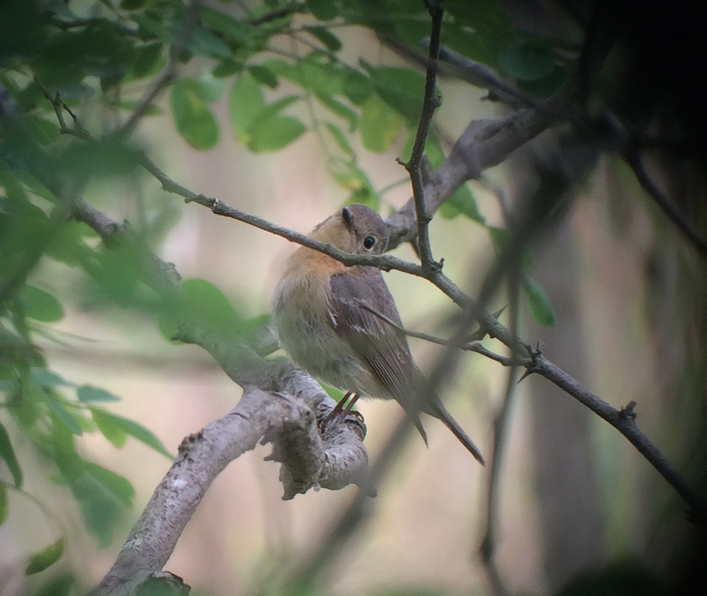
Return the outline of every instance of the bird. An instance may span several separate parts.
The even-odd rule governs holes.
[[[479,462],[484,464],[484,459],[478,447],[445,408],[435,392],[417,398],[418,391],[425,386],[426,380],[413,358],[406,337],[401,333],[402,323],[397,306],[379,268],[361,265],[349,266],[319,251],[301,245],[289,258],[282,276],[273,295],[272,320],[281,346],[297,366],[324,383],[353,395],[354,400],[360,397],[394,399],[401,405],[427,443],[427,438],[419,416],[421,411],[440,419]],[[339,210],[315,227],[309,237],[351,254],[381,255],[386,250],[389,239],[389,229],[378,213],[366,205],[354,204]]]

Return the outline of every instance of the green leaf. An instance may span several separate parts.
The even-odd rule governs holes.
[[[503,251],[507,250],[512,240],[511,234],[504,229],[486,225],[486,228],[493,242],[498,249],[498,250]],[[527,269],[532,266],[533,260],[531,252],[527,249],[525,249],[521,257],[521,265],[523,269]]]
[[[342,92],[354,105],[361,106],[374,91],[374,86],[372,80],[359,72],[354,70],[348,70],[344,77]]]
[[[196,83],[195,90],[205,102],[210,103],[218,101],[223,95],[226,90],[228,85],[227,81],[215,77],[207,71],[201,74],[199,81],[193,81]]]
[[[203,92],[198,83],[187,79],[179,79],[172,87],[170,95],[170,104],[176,128],[180,135],[193,147],[200,150],[209,150],[217,145],[219,138],[219,128],[217,120],[205,101],[202,94]]]
[[[119,488],[104,474],[96,470],[96,466],[80,459],[75,469],[65,476],[74,497],[78,503],[85,524],[89,531],[97,537],[100,546],[107,546],[112,542],[114,527],[126,510],[123,501],[111,490],[126,491],[126,487]],[[111,483],[111,489],[106,488],[103,481]]]
[[[416,124],[419,120],[423,103],[425,79],[423,75],[413,70],[393,67],[371,68],[370,76],[378,95],[391,107],[406,118],[409,123]]]
[[[269,68],[258,65],[253,65],[248,68],[249,73],[261,84],[263,84],[272,89],[277,88],[279,82],[277,76]]]
[[[77,396],[80,402],[113,402],[120,401],[120,398],[103,389],[88,385],[84,385],[77,388]]]
[[[69,412],[61,401],[50,396],[46,396],[46,401],[48,405],[57,417],[71,432],[73,434],[77,436],[82,436],[83,432],[81,425],[76,419],[71,412]]]
[[[64,379],[56,373],[46,369],[35,367],[30,368],[30,381],[36,385],[44,387],[63,386],[71,386],[72,384]]]
[[[85,471],[98,481],[107,491],[128,507],[132,507],[135,494],[134,488],[130,482],[122,476],[93,463],[88,462],[84,467]]]
[[[522,285],[528,297],[531,314],[536,322],[541,326],[552,327],[555,323],[555,317],[554,310],[550,301],[546,294],[538,284],[527,276],[523,276],[522,281]]]
[[[232,54],[231,48],[211,31],[203,27],[196,27],[190,32],[188,45],[189,51],[194,54],[214,58],[230,58]]]
[[[115,424],[114,417],[108,415],[105,411],[91,408],[91,415],[99,430],[107,440],[117,448],[122,448],[125,444],[128,437],[128,433],[118,425]]]
[[[248,45],[256,38],[261,37],[262,33],[256,28],[243,21],[239,21],[225,13],[217,10],[208,6],[201,7],[199,16],[202,23],[206,26],[217,31],[239,45]]]
[[[367,205],[377,211],[379,207],[380,199],[367,176],[355,163],[353,160],[349,161],[337,158],[332,158],[329,163],[329,170],[337,183],[343,188],[350,191],[348,202],[354,202]]]
[[[257,118],[265,107],[265,103],[263,93],[261,88],[255,77],[250,74],[245,74],[235,83],[230,100],[230,114],[232,127],[235,135],[239,142],[247,145],[250,141],[251,137],[250,132],[253,123]]]
[[[162,59],[163,43],[155,41],[136,47],[135,57],[131,68],[126,75],[125,80],[129,81],[136,80],[155,74],[163,61]]]
[[[0,422],[0,459],[4,460],[12,476],[15,487],[20,488],[23,482],[23,474],[10,440],[9,435],[5,427]]]
[[[80,179],[85,179],[90,171],[90,177],[122,178],[135,172],[139,164],[140,157],[138,151],[133,147],[117,141],[107,140],[94,141],[71,144],[60,156],[59,167],[63,170],[73,174]]]
[[[334,65],[326,55],[318,51],[313,51],[295,65],[279,60],[266,61],[263,65],[270,69],[276,74],[312,92],[335,96],[342,92],[345,79],[348,75],[348,71]]]
[[[345,119],[349,122],[349,131],[352,132],[358,127],[359,119],[358,114],[341,102],[325,94],[319,93],[315,95],[319,101],[332,112],[338,116]]]
[[[326,123],[325,126],[341,149],[352,158],[356,157],[353,149],[343,133],[339,128],[334,125],[330,123]]]
[[[307,0],[306,5],[318,20],[326,22],[332,20],[338,16],[339,10],[337,3],[331,0]]]
[[[4,484],[0,483],[0,527],[4,524],[7,519],[9,511],[9,501],[7,493],[7,489]]]
[[[31,575],[43,571],[58,561],[61,557],[64,551],[64,538],[62,537],[56,542],[42,550],[34,554],[31,558],[25,570],[25,575]]]
[[[336,52],[340,50],[343,46],[342,41],[327,28],[319,26],[305,26],[305,31],[306,31],[324,44],[329,51]]]
[[[481,224],[485,224],[485,218],[478,208],[475,197],[466,184],[464,184],[451,195],[448,200],[443,203],[439,210],[441,217],[452,218],[462,214],[475,221]]]
[[[63,308],[60,302],[51,294],[45,291],[30,285],[25,285],[20,292],[19,297],[23,304],[26,316],[44,322],[52,322],[57,321],[63,318],[64,314]]]
[[[399,133],[403,123],[403,119],[401,115],[392,109],[376,95],[372,95],[362,106],[360,124],[361,137],[364,148],[375,153],[383,153],[389,150]]]
[[[255,152],[267,152],[279,150],[290,144],[299,138],[306,130],[305,126],[302,122],[295,118],[287,116],[272,118],[262,121],[258,125],[252,132],[252,138],[249,144],[250,149]]]
[[[517,44],[501,52],[498,57],[499,66],[506,75],[523,80],[533,80],[540,79],[550,74],[555,69],[555,64],[553,56],[548,48],[532,44]]]
[[[239,315],[223,292],[209,281],[199,278],[191,278],[182,282],[182,288],[189,302],[187,308],[195,319],[221,333],[234,334],[239,332],[241,325],[241,320]]]
[[[162,443],[153,433],[143,426],[138,423],[128,419],[105,411],[92,408],[92,416],[101,431],[105,435],[102,426],[109,426],[114,430],[122,431],[126,433],[160,453],[171,459],[173,457],[165,448]]]

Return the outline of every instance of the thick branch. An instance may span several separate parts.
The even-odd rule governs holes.
[[[156,489],[141,516],[129,535],[114,564],[97,589],[101,596],[114,596],[132,594],[136,587],[133,581],[141,581],[152,572],[161,570],[171,555],[181,534],[213,480],[232,461],[255,447],[265,435],[275,442],[274,459],[284,463],[281,478],[285,487],[285,499],[314,486],[340,488],[337,483],[343,476],[342,469],[346,468],[350,479],[352,462],[356,467],[355,473],[362,474],[367,464],[367,457],[361,445],[357,458],[349,453],[350,440],[337,439],[322,443],[313,411],[301,401],[283,394],[271,394],[254,387],[248,387],[239,403],[230,413],[183,441],[174,464]],[[308,456],[293,458],[289,452]],[[303,466],[302,461],[310,462],[308,467]],[[351,432],[339,429],[341,433]]]

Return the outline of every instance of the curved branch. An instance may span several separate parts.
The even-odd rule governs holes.
[[[95,591],[102,596],[121,596],[136,593],[136,582],[143,582],[167,563],[184,529],[212,482],[229,463],[244,453],[253,449],[264,436],[272,440],[275,446],[273,459],[284,462],[281,477],[284,481],[286,499],[313,486],[340,488],[342,461],[350,479],[352,461],[358,465],[355,472],[360,476],[366,468],[367,458],[361,444],[357,459],[350,454],[351,437],[341,440],[341,435],[352,431],[340,430],[335,439],[333,434],[322,443],[313,411],[301,401],[283,394],[271,394],[252,386],[246,389],[239,404],[224,417],[211,423],[201,431],[186,438],[180,446],[177,458],[154,492],[144,511],[130,533],[115,562]],[[307,454],[306,458],[293,457],[288,453]],[[310,466],[302,466],[303,461],[309,462]]]

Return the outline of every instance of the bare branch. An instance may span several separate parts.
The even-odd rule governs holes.
[[[665,215],[669,219],[688,242],[703,256],[707,256],[707,241],[701,238],[692,225],[663,192],[649,174],[637,149],[630,147],[622,152],[623,158],[633,171],[637,179],[645,191],[659,207]]]
[[[440,264],[435,262],[432,253],[429,236],[429,224],[431,220],[431,214],[426,207],[425,188],[425,181],[423,177],[422,165],[423,155],[433,115],[439,104],[436,87],[436,79],[439,56],[441,29],[444,11],[444,0],[434,0],[428,4],[428,11],[431,17],[431,34],[428,57],[422,110],[410,158],[407,163],[401,162],[408,172],[411,179],[417,226],[417,246],[423,269],[440,268]]]

